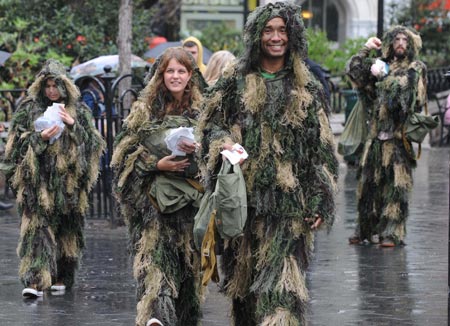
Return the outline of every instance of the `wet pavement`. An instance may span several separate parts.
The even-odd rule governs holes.
[[[407,226],[406,246],[399,248],[380,248],[376,246],[349,246],[346,238],[353,232],[356,206],[355,197],[356,182],[354,169],[341,162],[339,184],[341,189],[337,198],[337,217],[334,227],[330,232],[320,231],[316,238],[315,255],[308,273],[308,287],[310,291],[310,305],[307,317],[310,326],[349,325],[447,325],[449,185],[449,148],[432,148],[424,150],[414,175],[414,188],[410,202],[410,216]],[[17,277],[18,263],[16,252],[18,233],[18,218],[12,210],[8,212],[0,211],[0,326],[44,325],[51,326],[108,325],[133,326],[135,315],[135,287],[131,269],[131,262],[126,250],[127,242],[126,229],[122,227],[112,229],[103,221],[88,221],[86,229],[87,245],[74,289],[61,296],[45,293],[43,299],[25,302],[21,296],[22,287]],[[203,307],[203,326],[225,326],[230,324],[228,316],[229,305],[227,300],[218,293],[215,285],[211,283],[206,301]]]

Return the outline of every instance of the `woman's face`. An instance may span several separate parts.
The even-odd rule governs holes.
[[[187,68],[183,65],[179,63],[176,59],[172,58],[169,63],[164,72],[164,83],[167,88],[171,93],[177,100],[181,101],[183,94],[187,84],[192,76],[192,72],[189,72]]]
[[[58,89],[54,80],[53,79],[49,79],[46,81],[45,90],[45,96],[49,98],[50,100],[54,102],[59,100],[60,98],[60,93]]]

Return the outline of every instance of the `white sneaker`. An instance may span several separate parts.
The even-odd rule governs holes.
[[[146,324],[146,326],[153,326],[157,325],[159,326],[163,326],[162,322],[155,318],[151,318]]]
[[[52,285],[50,288],[51,291],[65,291],[66,287],[65,285]]]
[[[25,288],[22,292],[22,296],[25,298],[35,298],[42,297],[43,295],[43,291],[39,291],[33,288]]]

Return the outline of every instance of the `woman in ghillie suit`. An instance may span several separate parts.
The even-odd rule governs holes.
[[[19,213],[21,217],[20,240],[18,250],[20,261],[19,273],[21,280],[26,287],[23,291],[24,297],[36,297],[41,295],[44,289],[61,290],[72,287],[76,270],[84,244],[83,230],[85,213],[88,207],[88,194],[97,178],[100,157],[104,148],[104,142],[92,123],[92,117],[89,109],[81,103],[79,90],[67,76],[65,67],[57,61],[49,59],[29,89],[27,98],[23,100],[13,117],[6,147],[5,162],[11,169],[4,171],[16,195]],[[61,131],[57,125],[41,131],[35,131],[34,123],[52,103],[61,103],[59,115],[64,123],[64,128],[59,138],[53,142],[51,138]]]
[[[420,36],[414,31],[402,26],[395,26],[385,33],[382,41],[374,37],[369,38],[364,47],[348,61],[347,73],[366,108],[370,108],[369,134],[367,138],[361,159],[358,192],[358,215],[356,231],[349,239],[350,244],[357,244],[366,241],[379,244],[383,247],[391,247],[403,244],[406,232],[406,222],[408,214],[408,198],[413,183],[412,172],[416,165],[415,153],[410,142],[404,137],[403,128],[409,114],[420,111],[426,102],[426,65],[417,58],[422,44]],[[380,59],[389,65],[389,71],[383,74],[375,64],[377,49],[382,51]]]
[[[331,227],[334,219],[334,195],[338,167],[333,148],[333,137],[326,113],[327,104],[321,85],[308,69],[304,61],[307,53],[307,45],[299,7],[289,2],[276,2],[255,9],[249,17],[244,30],[245,53],[236,64],[225,70],[222,77],[208,92],[198,129],[203,132],[202,145],[202,170],[208,190],[213,191],[222,160],[221,149],[235,143],[240,143],[250,155],[241,165],[247,188],[248,216],[242,237],[225,241],[223,257],[225,293],[232,299],[232,316],[234,325],[242,326],[265,325],[277,325],[296,326],[305,324],[305,311],[308,299],[306,283],[306,272],[313,247],[314,232],[320,224]]]
[[[131,251],[134,258],[134,276],[137,281],[137,312],[136,325],[143,326],[151,316],[147,324],[182,325],[196,325],[199,320],[200,311],[199,290],[200,259],[193,247],[193,219],[202,195],[197,180],[197,166],[194,158],[195,144],[183,141],[179,147],[187,156],[173,156],[164,141],[168,131],[181,127],[195,128],[205,83],[192,57],[181,48],[170,48],[163,53],[152,68],[150,81],[141,93],[124,124],[124,128],[116,139],[112,164],[115,170],[115,192],[120,205],[121,212],[128,226],[131,243]]]

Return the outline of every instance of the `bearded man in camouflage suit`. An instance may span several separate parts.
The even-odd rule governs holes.
[[[412,188],[412,171],[416,164],[416,156],[411,143],[404,136],[404,124],[411,113],[420,111],[426,102],[426,65],[417,58],[422,43],[420,36],[414,31],[402,26],[394,26],[385,35],[382,41],[375,37],[369,38],[364,47],[348,61],[347,73],[366,108],[370,108],[370,129],[360,163],[359,187],[357,192],[358,206],[358,215],[356,231],[348,240],[352,245],[366,241],[380,244],[384,247],[392,247],[403,243],[406,231],[406,222],[408,214],[408,196]],[[376,50],[381,50],[381,57],[377,58]]]
[[[244,30],[245,53],[236,64],[227,69],[207,96],[199,125],[202,136],[202,170],[206,185],[212,192],[223,159],[220,152],[223,148],[228,149],[235,143],[242,144],[250,156],[241,165],[246,184],[248,203],[248,216],[242,237],[225,241],[223,254],[224,290],[232,300],[232,317],[234,325],[303,325],[305,321],[304,315],[308,298],[305,277],[313,246],[314,232],[320,225],[332,226],[334,218],[334,196],[338,166],[334,153],[333,136],[326,113],[327,103],[320,83],[309,70],[304,61],[307,56],[307,44],[299,7],[289,2],[276,2],[257,8],[249,17]]]

